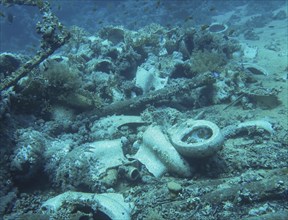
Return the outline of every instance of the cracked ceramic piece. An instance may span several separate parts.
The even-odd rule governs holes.
[[[159,126],[149,126],[143,135],[143,140],[140,144],[137,142],[133,145],[139,145],[139,149],[137,153],[132,157],[138,160],[145,165],[149,172],[150,172],[156,177],[160,177],[166,172],[176,173],[180,176],[187,177],[191,176],[192,172],[190,167],[186,160],[180,155],[172,145],[167,137],[164,135]]]
[[[265,76],[269,75],[268,71],[262,67],[256,64],[252,63],[243,63],[243,67],[247,70],[254,75],[265,75]]]
[[[252,46],[250,46],[245,43],[242,43],[240,44],[243,52],[243,57],[249,59],[253,59],[257,56],[258,52],[258,47]]]
[[[84,153],[87,159],[92,158],[97,159],[97,169],[98,175],[105,173],[107,169],[118,166],[123,164],[123,162],[127,160],[124,156],[122,148],[122,143],[121,139],[116,139],[114,140],[107,140],[99,141],[89,144],[89,150]]]
[[[94,123],[91,128],[91,136],[96,139],[100,139],[107,138],[107,139],[116,134],[120,127],[128,125],[141,125],[146,123],[144,122],[140,116],[124,115],[115,115],[107,117],[106,117],[99,120]]]
[[[41,207],[42,211],[49,214],[57,213],[61,208],[66,209],[68,208],[65,206],[71,206],[71,208],[83,205],[84,206],[89,206],[95,213],[99,210],[111,219],[127,219],[127,220],[131,219],[131,212],[134,204],[124,202],[124,198],[121,194],[113,193],[107,193],[99,194],[78,192],[68,191],[50,199],[43,203]]]
[[[271,123],[267,121],[263,120],[255,120],[253,121],[248,121],[240,123],[237,127],[238,130],[248,129],[252,127],[255,127],[257,129],[262,129],[269,133],[271,136],[274,132],[274,130]]]
[[[221,149],[224,141],[224,138],[219,127],[215,124],[209,121],[203,120],[189,120],[181,124],[171,127],[168,131],[171,142],[178,152],[183,156],[187,157],[198,158],[210,156],[214,154]]]
[[[267,121],[263,120],[254,120],[252,121],[248,121],[237,124],[239,125],[233,124],[235,125],[229,125],[222,129],[223,137],[224,135],[225,139],[229,138],[243,131],[252,131],[249,129],[255,129],[256,131],[263,130],[270,134],[271,136],[274,132],[274,130],[271,123]]]
[[[164,88],[167,83],[168,79],[168,77],[164,77],[164,78],[159,77],[159,71],[157,71],[157,69],[152,68],[148,70],[147,70],[141,66],[137,69],[135,80],[135,85],[141,88],[142,89],[144,94],[148,92],[152,89],[157,90]]]

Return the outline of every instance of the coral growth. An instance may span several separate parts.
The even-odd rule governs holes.
[[[46,83],[46,87],[49,91],[49,92],[57,94],[61,94],[64,92],[73,92],[79,88],[81,84],[81,79],[77,70],[77,69],[69,67],[67,63],[62,62],[58,62],[55,60],[48,60],[44,65],[45,68],[43,72],[43,77]]]
[[[220,72],[223,67],[227,62],[227,61],[224,55],[220,53],[214,52],[215,51],[210,52],[206,50],[204,51],[197,51],[193,53],[190,59],[191,61],[191,69],[193,74],[203,73],[208,71],[213,72]]]

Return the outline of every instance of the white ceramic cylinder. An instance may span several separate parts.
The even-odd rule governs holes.
[[[159,126],[149,126],[143,135],[143,140],[137,153],[132,157],[140,161],[154,176],[159,177],[163,175],[166,171],[173,173],[180,175],[178,176],[188,177],[192,175],[191,169],[189,165],[185,160],[176,150],[172,145],[167,137],[164,135]]]
[[[203,120],[189,120],[179,125],[176,125],[170,128],[168,132],[171,142],[176,149],[181,155],[185,157],[198,158],[210,156],[214,154],[221,149],[224,141],[224,138],[219,127],[215,124],[209,121]]]

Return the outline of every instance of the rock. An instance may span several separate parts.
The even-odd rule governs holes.
[[[241,47],[243,51],[243,57],[249,59],[253,59],[257,56],[258,52],[258,48],[256,47],[250,46],[244,43],[243,44],[242,42]]]
[[[20,67],[21,61],[16,55],[9,53],[3,53],[1,54],[0,55],[0,73],[3,73],[5,76],[10,74],[15,71]]]
[[[167,183],[167,186],[170,192],[174,193],[178,193],[181,192],[182,188],[182,186],[176,182],[172,181],[171,181]]]
[[[273,19],[276,20],[283,20],[287,18],[287,14],[284,10],[280,10],[278,13],[273,16]]]

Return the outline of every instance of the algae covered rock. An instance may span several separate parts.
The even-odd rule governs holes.
[[[28,182],[32,180],[39,174],[44,165],[44,158],[42,154],[48,142],[44,134],[35,130],[26,129],[22,129],[18,131],[19,136],[18,139],[17,147],[14,151],[11,162],[10,167],[11,171],[14,175],[15,179],[20,182]]]
[[[167,187],[169,190],[170,191],[173,193],[177,193],[181,192],[182,188],[182,187],[179,183],[172,181],[171,181],[167,183]]]
[[[6,76],[10,74],[20,67],[21,63],[21,59],[15,55],[11,53],[1,53],[0,56],[0,73],[5,75]]]

